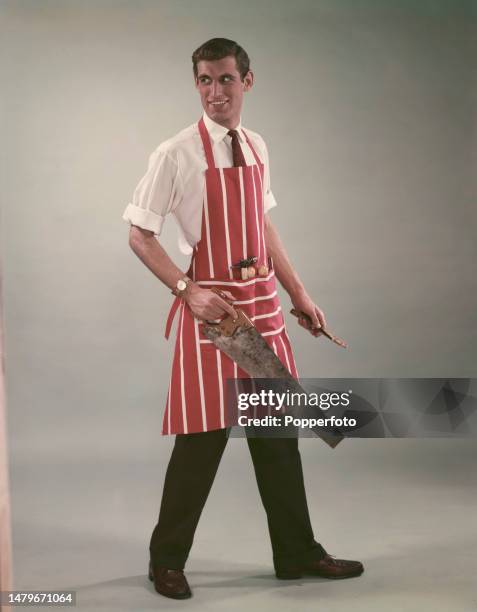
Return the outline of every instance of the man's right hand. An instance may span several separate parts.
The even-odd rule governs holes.
[[[237,318],[238,314],[230,304],[216,293],[209,289],[202,288],[197,283],[190,282],[184,292],[183,297],[195,317],[205,321],[211,321],[223,318],[224,315],[231,315],[233,319]],[[234,301],[234,296],[229,292],[223,291],[231,301]]]

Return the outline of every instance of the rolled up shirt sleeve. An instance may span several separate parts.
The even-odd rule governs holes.
[[[147,171],[135,188],[132,199],[128,204],[123,214],[122,218],[129,223],[151,231],[156,235],[160,235],[166,215],[174,210],[181,200],[183,191],[177,158],[165,147],[161,145],[150,155]]]

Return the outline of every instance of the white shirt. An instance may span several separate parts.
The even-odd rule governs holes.
[[[179,228],[179,249],[185,254],[190,254],[194,245],[200,240],[204,189],[207,164],[202,142],[196,122],[160,144],[149,157],[148,170],[139,182],[133,193],[132,201],[127,205],[122,218],[129,223],[154,232],[156,236],[160,235],[165,217],[171,212],[175,217]],[[227,135],[228,129],[211,120],[204,111],[203,118],[211,140],[216,167],[232,167],[233,163],[231,137]],[[264,166],[264,209],[266,213],[277,204],[270,188],[270,177],[268,152],[265,143],[260,135],[247,129],[247,134]],[[240,122],[237,129],[246,164],[251,165],[256,163],[254,156],[246,141]]]

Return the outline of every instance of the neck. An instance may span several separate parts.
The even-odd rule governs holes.
[[[209,116],[207,112],[206,113],[207,115],[211,121],[213,121],[221,126],[230,130],[236,129],[240,122],[240,117],[236,118],[229,118],[231,119],[220,121],[222,120],[215,119]]]

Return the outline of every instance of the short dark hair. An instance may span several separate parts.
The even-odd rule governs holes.
[[[250,60],[248,55],[242,47],[234,41],[224,38],[213,38],[204,43],[193,52],[192,57],[194,75],[196,79],[198,75],[197,63],[202,60],[209,61],[222,59],[228,56],[234,56],[236,61],[237,69],[239,71],[242,81],[250,69]]]

